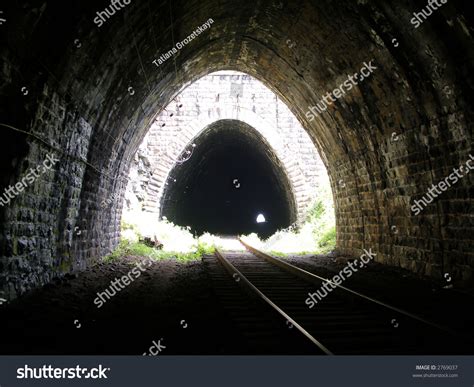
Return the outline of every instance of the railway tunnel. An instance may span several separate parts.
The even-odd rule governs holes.
[[[162,214],[172,221],[180,225],[188,225],[198,233],[209,232],[217,234],[236,235],[254,233],[268,237],[279,229],[287,227],[296,220],[296,208],[291,186],[283,166],[275,154],[256,131],[241,121],[229,120],[220,120],[209,126],[193,144],[195,150],[189,160],[179,164],[170,172],[162,199]],[[256,220],[259,214],[263,215],[267,221],[259,224]]]
[[[1,41],[2,75],[0,121],[3,138],[0,155],[2,203],[0,209],[0,298],[11,300],[63,277],[90,269],[119,245],[122,207],[131,162],[153,121],[182,91],[207,74],[222,70],[240,71],[259,80],[281,99],[307,132],[327,169],[334,198],[337,234],[336,253],[354,259],[370,248],[377,252],[375,262],[390,268],[404,269],[422,278],[443,282],[448,278],[461,288],[472,288],[474,263],[472,210],[473,174],[468,174],[472,153],[472,95],[473,79],[472,18],[465,3],[451,0],[424,19],[412,15],[428,6],[423,1],[392,3],[381,1],[276,1],[240,2],[207,0],[199,2],[138,1],[114,6],[105,1],[56,3],[41,0],[11,3],[2,7]],[[299,215],[288,177],[264,140],[248,125],[233,121],[212,124],[196,142],[195,157],[171,171],[172,178],[164,192],[159,211],[200,228],[203,216],[211,228],[213,220],[195,201],[210,200],[225,212],[229,195],[237,194],[234,179],[241,183],[239,194],[244,193],[246,180],[263,174],[262,193],[269,187],[270,209],[256,199],[249,218],[258,211],[268,213],[274,228],[287,226]],[[222,176],[217,169],[208,184],[202,172],[212,173],[210,166],[225,166],[231,152],[239,153],[239,165],[228,164],[233,176],[226,176],[225,192],[211,191],[211,183]],[[53,165],[34,177],[26,189],[14,188],[28,173],[53,155]],[[198,192],[207,198],[194,199],[184,193],[187,185],[197,187],[199,182],[207,185]],[[243,164],[252,173],[241,178]],[[246,218],[237,203],[233,209]]]

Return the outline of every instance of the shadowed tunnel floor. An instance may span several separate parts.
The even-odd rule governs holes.
[[[254,347],[241,335],[214,292],[207,273],[201,261],[183,263],[172,259],[155,262],[131,285],[106,302],[102,308],[97,308],[93,302],[97,292],[103,291],[113,279],[127,273],[135,263],[144,260],[138,257],[128,257],[120,261],[99,264],[76,277],[66,278],[11,303],[0,310],[0,354],[119,354],[138,355],[146,353],[154,340],[165,346],[161,355],[184,354],[304,354],[315,353],[314,348],[309,348],[296,330],[290,330],[283,319],[272,316],[275,325],[281,325],[282,337],[274,340],[275,346],[263,351]],[[402,308],[413,311],[427,318],[455,329],[459,333],[474,337],[474,316],[467,314],[464,306],[471,303],[474,296],[443,288],[438,284],[421,280],[407,271],[372,263],[365,271],[347,281],[347,286]],[[334,256],[305,256],[289,258],[290,262],[308,270],[329,276],[342,269],[343,265],[335,262]],[[261,307],[249,303],[248,308],[258,307],[261,314]],[[287,341],[294,345],[287,347],[281,344]],[[446,354],[446,349],[439,347],[440,353]],[[387,324],[396,324],[388,319]]]

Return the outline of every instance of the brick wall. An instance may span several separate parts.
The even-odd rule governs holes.
[[[139,207],[146,211],[160,214],[160,202],[170,172],[183,151],[193,151],[192,142],[210,125],[217,120],[230,119],[239,120],[247,123],[260,133],[281,161],[290,180],[297,207],[297,221],[303,220],[308,208],[318,196],[318,188],[323,184],[329,184],[325,167],[310,138],[299,122],[284,103],[269,89],[255,78],[239,72],[222,71],[205,76],[183,90],[156,118],[139,149],[139,154],[135,157],[131,167],[131,176],[127,189],[128,209]]]

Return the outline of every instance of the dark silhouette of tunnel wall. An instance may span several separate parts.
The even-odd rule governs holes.
[[[76,268],[83,268],[118,245],[121,199],[129,163],[155,114],[174,97],[181,87],[207,73],[221,69],[241,70],[263,81],[285,101],[311,135],[327,167],[334,191],[337,221],[337,249],[342,253],[357,256],[364,247],[378,252],[375,260],[438,278],[448,271],[455,281],[472,281],[473,256],[472,193],[473,174],[464,178],[416,217],[410,214],[411,202],[465,161],[472,150],[472,92],[473,78],[472,21],[468,16],[469,2],[449,1],[416,30],[410,22],[413,12],[419,12],[426,2],[352,1],[229,1],[205,0],[198,2],[177,1],[170,3],[162,1],[135,1],[105,22],[99,29],[93,22],[96,12],[104,9],[108,2],[11,2],[2,9],[9,23],[2,26],[1,121],[31,133],[1,143],[1,154],[15,146],[19,151],[6,169],[9,174],[2,182],[16,183],[28,167],[36,166],[52,150],[34,135],[62,151],[60,163],[8,206],[1,208],[1,290],[10,297]],[[313,122],[306,121],[305,111],[371,59],[377,67],[372,76],[339,100]],[[158,68],[151,62],[210,18],[215,23]],[[112,204],[102,207],[101,201],[114,197]],[[391,141],[393,132],[398,135],[398,142]]]
[[[235,235],[255,232],[262,236],[268,236],[279,229],[284,228],[296,221],[297,213],[293,189],[282,164],[261,135],[253,128],[241,121],[233,120],[220,120],[207,127],[200,136],[192,141],[195,146],[191,156],[181,158],[188,161],[176,164],[169,174],[161,202],[161,214],[178,225],[191,227],[192,231],[201,234],[206,231],[217,234]],[[259,213],[263,214],[267,221],[257,225],[256,218]]]

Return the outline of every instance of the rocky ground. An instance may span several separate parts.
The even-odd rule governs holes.
[[[241,354],[238,336],[229,335],[233,326],[214,292],[209,276],[201,260],[184,263],[173,259],[149,262],[148,258],[136,257],[126,257],[117,261],[99,264],[76,276],[69,276],[28,294],[0,308],[0,354],[114,354],[141,355],[161,339],[160,355],[185,354]],[[381,300],[418,313],[473,336],[474,318],[473,313],[474,297],[455,288],[443,289],[444,285],[421,279],[406,271],[372,263],[346,281],[344,285]],[[345,261],[330,255],[318,256],[287,257],[288,261],[307,270],[329,277],[335,274],[345,266]],[[94,302],[98,292],[102,292],[111,285],[111,281],[131,272],[138,262],[145,268],[129,285],[108,300],[99,309]]]

